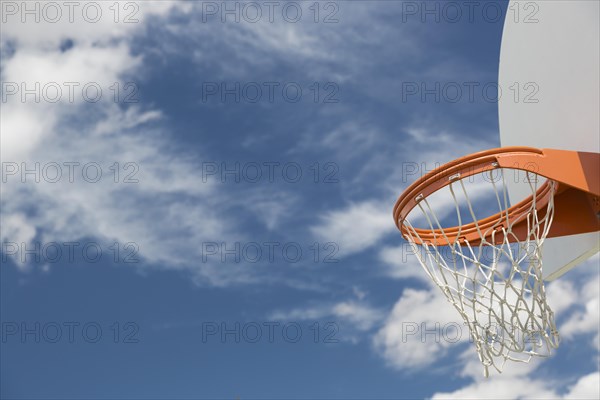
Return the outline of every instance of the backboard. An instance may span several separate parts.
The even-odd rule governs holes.
[[[526,146],[590,152],[600,152],[600,124],[599,120],[600,100],[600,2],[583,0],[541,1],[511,1],[508,7],[502,39],[498,82],[502,94],[499,101],[500,146]],[[599,233],[588,233],[557,238],[547,238],[543,250],[544,280],[555,279],[600,250]],[[521,183],[508,181],[510,199],[513,204],[525,198],[529,189]]]

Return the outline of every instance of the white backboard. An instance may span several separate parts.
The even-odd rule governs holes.
[[[599,121],[600,99],[600,1],[578,0],[511,1],[508,7],[501,44],[499,76],[499,86],[502,92],[499,102],[499,117],[501,146],[525,146],[593,152],[600,152],[600,125]],[[590,233],[548,239],[544,246],[543,262],[545,279],[553,280],[600,250],[599,233]],[[525,198],[529,189],[514,183],[509,183],[509,196],[513,204]]]

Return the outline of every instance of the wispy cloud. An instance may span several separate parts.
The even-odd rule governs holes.
[[[319,223],[311,228],[312,233],[318,238],[322,239],[333,238],[339,243],[341,257],[362,251],[374,245],[383,237],[396,229],[391,216],[391,210],[384,204],[375,201],[350,204],[347,208],[328,212],[319,218]]]
[[[134,104],[124,105],[114,99],[114,84],[123,89],[127,78],[143,69],[143,56],[131,54],[131,35],[142,33],[146,22],[153,17],[167,18],[178,2],[152,3],[156,6],[141,7],[136,24],[116,24],[109,18],[96,25],[87,22],[55,24],[9,24],[3,28],[3,46],[10,41],[14,42],[15,52],[3,60],[1,80],[29,88],[54,83],[73,82],[76,86],[72,97],[63,91],[59,101],[34,101],[31,97],[23,102],[19,94],[8,97],[2,108],[2,160],[17,166],[19,170],[2,184],[2,240],[28,243],[34,240],[66,242],[90,236],[104,241],[135,242],[139,247],[140,255],[148,264],[168,269],[186,269],[198,280],[220,285],[250,280],[246,274],[235,273],[235,268],[221,269],[197,262],[201,241],[241,237],[228,219],[221,194],[213,184],[202,182],[197,156],[171,141],[161,110]],[[60,165],[63,175],[57,184],[31,176],[23,178],[21,168],[43,168],[54,163]],[[87,162],[99,166],[104,176],[97,182],[84,181],[80,167]],[[90,102],[80,93],[87,82],[101,88],[102,94],[98,101]],[[74,180],[70,182],[64,163],[79,163]],[[63,50],[59,45],[71,36],[74,29],[78,32],[70,48]],[[134,183],[123,183],[127,173],[133,173]]]
[[[340,336],[343,340],[355,343],[365,339],[365,334],[369,332],[380,324],[386,312],[369,304],[359,298],[357,301],[353,299],[335,303],[325,303],[283,311],[283,310],[273,312],[269,316],[270,319],[281,320],[322,320],[327,319],[332,321],[339,325],[341,333]]]

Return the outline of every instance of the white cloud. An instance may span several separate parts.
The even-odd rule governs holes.
[[[542,399],[557,398],[556,392],[547,389],[545,381],[534,381],[527,379],[513,378],[506,379],[496,379],[488,381],[481,381],[457,391],[449,393],[437,393],[431,398],[436,399],[512,399],[516,398],[523,399]]]
[[[595,372],[578,377],[574,383],[565,387],[564,382],[568,377],[561,379],[550,379],[546,377],[539,377],[537,369],[541,363],[539,359],[530,364],[514,364],[502,374],[487,379],[482,377],[479,362],[475,360],[468,361],[462,371],[460,376],[471,378],[472,382],[452,392],[436,393],[431,397],[434,399],[541,399],[594,399],[600,397],[600,372]]]
[[[90,98],[96,98],[94,87],[99,87],[102,91],[100,103],[90,104],[97,110],[109,106],[113,95],[109,88],[115,83],[122,85],[121,76],[139,66],[141,60],[130,55],[128,46],[123,43],[112,47],[84,47],[63,53],[57,50],[21,49],[4,63],[2,71],[3,84],[18,87],[18,93],[8,96],[2,107],[2,117],[1,158],[6,161],[18,161],[26,159],[39,147],[42,141],[60,133],[60,129],[56,129],[60,119],[80,113],[79,107],[86,103],[83,87],[89,84],[91,88]],[[40,93],[37,102],[32,95],[27,95],[25,103],[21,97],[24,90],[33,90]],[[56,104],[45,100],[56,98],[60,99]]]
[[[284,311],[277,311],[271,314],[268,318],[279,320],[317,320],[328,319],[342,327],[340,330],[343,334],[339,335],[341,340],[349,341],[355,343],[359,341],[360,337],[359,333],[369,331],[378,325],[383,320],[385,313],[381,310],[361,301],[351,300],[340,302],[327,304],[323,304]]]
[[[331,211],[320,217],[319,223],[311,228],[311,232],[320,240],[325,241],[334,241],[339,244],[340,252],[340,256],[345,256],[362,251],[374,245],[383,237],[396,229],[393,222],[389,205],[368,201],[369,202],[355,203],[341,210]]]
[[[573,310],[568,318],[562,325],[560,330],[564,337],[568,339],[573,338],[575,335],[583,333],[597,332],[600,325],[600,309],[599,305],[600,299],[600,284],[597,277],[586,282],[581,290],[574,290],[570,293],[573,303],[582,305],[577,310]]]
[[[89,1],[77,3],[72,7],[62,2],[56,2],[57,7],[47,6],[42,2],[32,3],[26,6],[22,3],[13,2],[15,7],[5,4],[3,17],[7,20],[3,23],[3,41],[16,41],[19,47],[37,48],[46,51],[52,51],[57,50],[62,41],[68,39],[75,41],[77,45],[89,46],[96,44],[106,45],[116,40],[125,40],[128,36],[139,32],[145,28],[148,21],[154,16],[165,16],[175,8],[182,10],[189,11],[191,7],[184,2],[158,1],[128,2],[118,2],[119,7],[115,7],[113,2],[93,2]],[[34,13],[26,14],[26,10],[38,10]],[[24,17],[25,23],[21,22]]]
[[[2,226],[0,238],[0,243],[3,243],[3,251],[7,254],[5,255],[16,253],[18,254],[19,250],[23,244],[30,244],[36,235],[36,226],[30,221],[24,213],[13,213],[15,214],[3,215],[2,218]],[[19,255],[13,259],[20,268],[27,268],[28,266]]]
[[[317,137],[317,135],[306,137],[304,142],[298,148],[302,150],[314,147],[315,141],[319,143],[319,148],[326,148],[329,152],[333,151],[337,153],[336,158],[342,159],[355,158],[357,157],[364,158],[367,151],[385,137],[371,125],[365,124],[361,124],[356,121],[351,120],[345,121],[339,126],[334,127],[332,130],[325,133],[319,132]]]
[[[405,289],[402,295],[387,318],[383,326],[374,337],[374,346],[390,365],[398,369],[406,371],[422,368],[433,364],[446,356],[449,348],[469,339],[468,330],[463,324],[461,319],[439,290],[425,290]]]
[[[353,323],[355,327],[360,330],[368,330],[381,320],[383,316],[381,311],[355,302],[343,302],[335,305],[332,310],[336,317],[345,319]]]
[[[581,377],[574,385],[570,387],[568,393],[563,397],[566,399],[595,399],[600,397],[600,372],[595,372],[582,377]]]
[[[281,3],[276,5],[270,17],[267,5],[259,3],[263,15],[254,23],[243,17],[237,22],[233,22],[233,16],[223,16],[224,7],[220,3],[216,14],[202,14],[202,3],[194,3],[193,18],[189,19],[189,24],[168,25],[169,32],[182,36],[195,42],[194,55],[199,64],[205,65],[213,59],[218,58],[213,49],[206,46],[206,38],[217,34],[222,40],[223,46],[217,51],[226,51],[241,62],[219,65],[219,72],[226,76],[252,74],[259,68],[266,70],[283,60],[297,66],[307,66],[305,73],[312,79],[320,80],[324,77],[338,83],[342,83],[374,66],[372,61],[359,56],[356,50],[357,46],[377,46],[389,39],[390,33],[400,28],[396,25],[382,24],[373,24],[374,20],[390,11],[363,2],[322,4],[318,15],[315,15],[315,8],[312,3],[298,2],[302,16],[298,22],[291,23],[289,18],[295,14],[295,6],[285,12]],[[408,35],[397,35],[394,44],[393,51],[403,50],[418,53],[418,49]],[[242,7],[249,2],[239,2]],[[365,90],[371,90],[369,86],[365,84]],[[381,92],[372,95],[379,97]],[[222,23],[223,17],[228,22]],[[396,6],[396,12],[401,8]]]
[[[392,278],[401,279],[413,278],[418,279],[429,285],[433,285],[433,282],[416,260],[414,252],[409,243],[405,242],[401,246],[395,247],[384,247],[379,250],[379,258],[380,260],[386,268],[386,274]]]
[[[270,231],[274,231],[278,229],[283,221],[290,216],[294,207],[298,205],[298,198],[293,194],[284,191],[279,192],[274,189],[269,191],[248,189],[244,191],[244,196],[240,199],[239,206],[243,207],[249,212],[255,215],[260,222]]]
[[[83,135],[78,131],[60,124],[53,129],[60,132],[43,140],[37,149],[29,153],[27,161],[47,165],[52,162],[62,165],[63,179],[57,183],[39,182],[21,183],[18,175],[3,185],[3,215],[22,215],[26,226],[33,226],[40,232],[42,241],[68,241],[90,236],[105,240],[115,240],[121,243],[134,242],[139,245],[140,255],[152,263],[161,264],[163,268],[181,268],[185,264],[196,273],[207,271],[199,261],[202,242],[236,238],[232,225],[218,205],[220,194],[213,185],[202,182],[197,162],[188,159],[184,152],[174,159],[172,151],[162,151],[170,147],[162,136],[145,124],[130,130],[116,129],[99,137]],[[99,182],[89,183],[82,179],[81,167],[76,168],[75,182],[70,183],[67,178],[67,170],[63,163],[72,161],[82,164],[96,162],[102,170],[104,177]],[[110,168],[118,161],[119,178],[117,184],[113,181],[115,174]],[[125,176],[133,172],[138,183],[124,183]],[[25,211],[32,208],[37,210],[34,215]],[[15,240],[8,236],[3,239]],[[88,131],[95,131],[91,126]]]
[[[110,87],[117,82],[123,90],[126,77],[143,72],[142,57],[132,55],[130,43],[135,34],[142,33],[150,16],[166,18],[173,6],[189,7],[179,2],[151,2],[142,4],[139,14],[140,23],[123,25],[106,18],[96,25],[82,21],[53,24],[20,23],[18,19],[11,19],[3,28],[2,81],[25,85],[28,89],[55,82],[65,91],[58,102],[50,103],[43,96],[38,104],[30,94],[23,103],[19,95],[9,96],[2,106],[1,158],[4,163],[31,168],[38,162],[41,170],[50,163],[59,163],[63,175],[58,183],[50,183],[42,178],[38,184],[30,174],[24,184],[20,173],[9,177],[2,185],[2,240],[16,242],[67,242],[92,237],[102,242],[136,243],[139,247],[139,257],[157,267],[189,270],[196,281],[218,285],[253,281],[253,276],[240,268],[202,263],[200,255],[202,241],[238,240],[242,237],[228,218],[222,194],[215,185],[202,182],[197,153],[192,153],[171,141],[165,127],[160,110],[115,101]],[[81,165],[94,162],[101,167],[103,176],[99,182],[89,184],[81,175]],[[82,85],[92,82],[102,89],[102,99],[94,103],[86,101],[81,93]],[[66,162],[77,162],[74,182],[69,182]],[[65,52],[58,47],[64,39],[73,39],[73,46]],[[66,82],[76,82],[75,95],[70,98]],[[122,182],[130,172],[139,183]],[[15,52],[3,51],[10,41]],[[107,17],[109,3],[105,1],[103,12]],[[118,179],[113,169],[118,162]]]
[[[547,399],[559,397],[554,389],[554,385],[543,379],[533,379],[528,376],[533,371],[534,367],[529,364],[513,364],[514,368],[508,369],[501,375],[496,375],[490,378],[484,378],[481,373],[481,366],[477,360],[467,361],[461,375],[472,379],[473,382],[453,392],[435,393],[431,398],[436,399],[517,399]]]
[[[32,88],[35,82],[39,82],[43,85],[50,82],[55,82],[61,84],[65,82],[74,82],[82,85],[88,82],[94,82],[105,88],[118,81],[119,76],[140,66],[141,60],[140,56],[131,56],[128,44],[120,43],[115,45],[106,47],[90,46],[82,46],[74,48],[70,51],[63,52],[56,50],[42,50],[35,48],[26,48],[20,49],[7,61],[3,73],[6,81],[13,82],[26,83],[28,88]],[[82,96],[76,96],[75,101],[83,102]],[[69,96],[65,93],[62,99],[66,103]],[[110,58],[110,63],[106,61]]]

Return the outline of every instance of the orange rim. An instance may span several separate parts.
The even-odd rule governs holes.
[[[479,152],[452,161],[425,175],[409,186],[396,202],[393,213],[395,222],[405,239],[411,239],[418,244],[450,245],[455,243],[476,245],[485,240],[491,243],[501,243],[504,239],[503,229],[512,226],[512,233],[509,242],[522,241],[527,237],[527,213],[534,201],[540,218],[544,217],[549,201],[553,195],[555,199],[555,214],[554,221],[548,233],[549,237],[596,231],[600,230],[598,199],[600,195],[600,154],[525,147],[506,147]],[[478,221],[460,226],[441,229],[422,229],[408,228],[404,223],[407,216],[421,201],[442,188],[467,177],[499,168],[515,169],[532,172],[548,179],[534,194],[506,210]],[[412,236],[409,231],[414,231],[417,237]],[[553,186],[550,181],[557,183]]]

